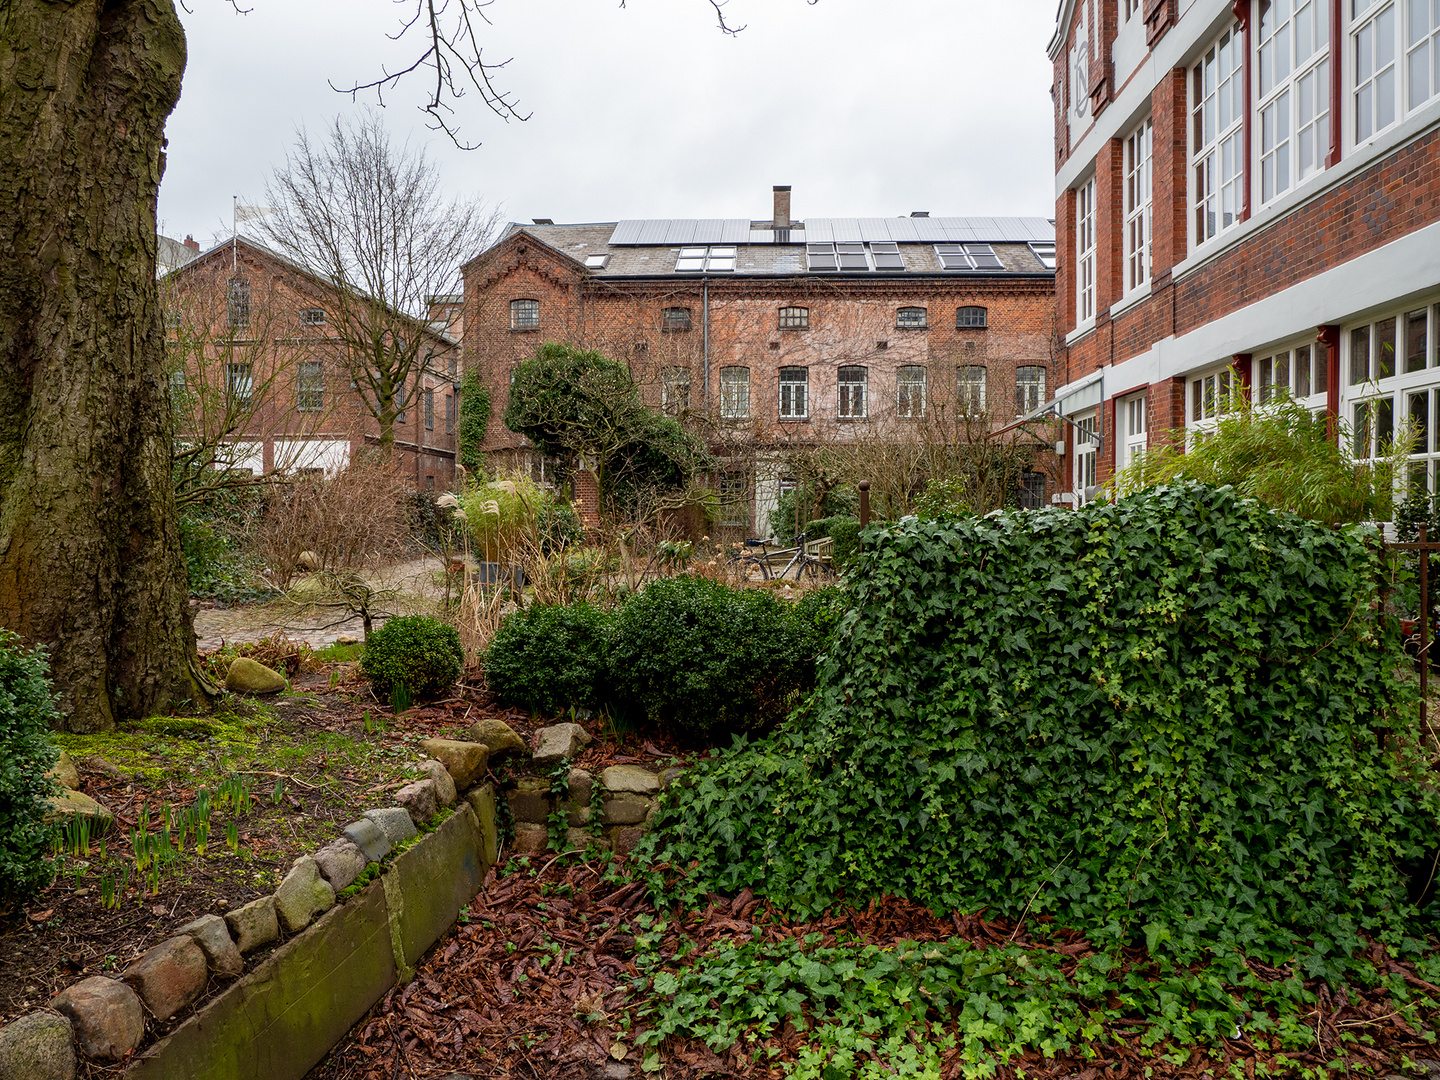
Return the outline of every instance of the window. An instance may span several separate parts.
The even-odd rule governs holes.
[[[1211,419],[1228,411],[1230,403],[1231,389],[1231,368],[1227,366],[1191,381],[1190,391],[1191,399],[1190,419],[1193,423]]]
[[[456,400],[454,394],[447,394],[444,396],[445,408],[445,435],[453,435],[455,431],[456,407],[455,408]]]
[[[925,415],[927,380],[927,369],[923,366],[900,366],[897,371],[896,394],[896,413],[898,417],[906,419],[919,419]]]
[[[1046,504],[1047,486],[1047,479],[1044,473],[1030,471],[1022,473],[1018,497],[1019,507],[1024,510],[1036,510],[1044,508]]]
[[[458,372],[458,350],[452,349],[448,358],[448,375],[452,382],[457,380]]]
[[[1073,431],[1074,445],[1072,472],[1072,483],[1078,505],[1087,501],[1087,490],[1095,487],[1099,439],[1097,413],[1092,413],[1076,419]]]
[[[943,270],[964,271],[970,270],[983,271],[1004,270],[1004,265],[995,254],[992,245],[980,243],[968,243],[966,244],[935,244],[934,248],[939,259]]]
[[[1022,415],[1038,408],[1045,401],[1045,369],[1041,366],[1021,366],[1016,368],[1016,390],[1015,399],[1017,415]]]
[[[957,373],[957,392],[958,406],[962,416],[979,417],[986,414],[986,368],[982,366],[961,366]]]
[[[750,417],[750,371],[749,367],[731,366],[721,368],[720,373],[721,407],[721,417],[729,419],[742,419]]]
[[[1408,16],[1405,41],[1408,91],[1408,108],[1413,110],[1440,93],[1440,4],[1432,0],[1407,0]]]
[[[253,369],[251,363],[227,363],[226,368],[226,380],[227,396],[230,402],[242,409],[250,406],[253,390]]]
[[[876,242],[867,243],[861,242],[811,243],[806,245],[807,269],[811,272],[834,271],[867,272],[873,269],[880,272],[897,272],[905,270],[905,262],[895,242]]]
[[[1032,252],[1045,268],[1052,271],[1056,269],[1056,243],[1050,243],[1031,243],[1029,246]]]
[[[1289,397],[1303,400],[1317,394],[1326,394],[1328,379],[1328,356],[1324,345],[1305,343],[1254,360],[1252,366],[1255,389],[1255,400],[1260,404]]]
[[[662,410],[669,415],[677,415],[690,408],[690,395],[691,373],[688,367],[668,367],[661,374],[661,398]]]
[[[586,256],[585,265],[587,269],[595,270],[606,269],[610,256],[607,252],[598,254],[591,254]]]
[[[1124,21],[1128,22],[1131,18],[1140,13],[1142,6],[1142,0],[1123,0],[1122,8]]]
[[[1352,410],[1352,441],[1351,450],[1354,457],[1360,459],[1382,456],[1388,453],[1394,437],[1395,405],[1393,397],[1387,396],[1354,403]]]
[[[1243,34],[1233,24],[1193,67],[1192,154],[1194,225],[1193,243],[1198,246],[1237,224],[1242,210],[1244,89],[1243,80]]]
[[[897,311],[896,327],[904,329],[927,329],[927,309],[922,307],[902,307]]]
[[[870,248],[874,261],[876,271],[883,272],[905,271],[905,264],[897,244],[892,242],[871,242]]]
[[[779,374],[779,416],[783,419],[805,419],[808,415],[808,369],[803,367],[781,367]]]
[[[1084,324],[1095,317],[1095,279],[1096,263],[1095,240],[1095,181],[1093,178],[1077,190],[1076,215],[1076,324]]]
[[[689,307],[670,307],[663,310],[662,318],[662,328],[664,332],[681,331],[689,331],[692,327],[692,313]]]
[[[736,269],[737,249],[735,245],[713,245],[711,246],[688,246],[680,248],[675,268],[675,272],[732,272]]]
[[[322,308],[306,308],[301,310],[300,316],[302,325],[311,326],[320,326],[326,324],[326,311]]]
[[[987,309],[979,306],[965,306],[957,309],[956,318],[956,329],[982,329],[987,327]]]
[[[407,403],[403,384],[395,392],[393,398],[394,404],[396,411],[395,424],[404,424],[406,420],[405,406]],[[513,372],[512,374],[512,385],[513,383]]]
[[[1404,370],[1407,374],[1426,369],[1428,357],[1427,311],[1424,309],[1407,313],[1404,318],[1405,326],[1405,336],[1404,349],[1405,361]]]
[[[779,308],[779,329],[809,329],[809,315],[808,308],[791,306]]]
[[[1147,447],[1147,396],[1143,393],[1123,400],[1117,407],[1117,425],[1122,425],[1123,440],[1120,446],[1120,459],[1117,463],[1119,468],[1125,468]]]
[[[314,361],[302,361],[299,366],[297,385],[297,408],[301,411],[318,411],[324,408],[324,380],[322,363]]]
[[[182,369],[177,369],[170,374],[169,381],[169,388],[172,396],[177,397],[185,394],[187,387],[186,372]]]
[[[1262,204],[1289,190],[1295,182],[1323,167],[1329,140],[1329,5],[1322,0],[1260,0],[1258,32],[1258,111],[1260,131],[1260,194]]]
[[[845,366],[838,370],[838,416],[843,419],[864,419],[867,415],[867,399],[868,369],[862,366]]]
[[[1400,0],[1349,0],[1351,54],[1353,58],[1353,117],[1355,143],[1362,143],[1395,122],[1397,111],[1397,8]]]
[[[1370,325],[1353,329],[1350,334],[1349,383],[1353,386],[1390,378],[1396,374],[1397,318],[1391,317]]]
[[[750,521],[749,491],[748,478],[744,471],[724,471],[720,477],[719,492],[721,507],[721,526],[748,528]]]
[[[1131,292],[1148,283],[1150,275],[1152,200],[1152,161],[1153,121],[1149,118],[1126,138],[1124,147],[1125,187],[1125,253],[1126,261],[1125,292]]]
[[[434,392],[430,388],[423,391],[425,429],[428,431],[434,431],[435,410],[434,405]]]
[[[511,330],[529,330],[538,329],[540,325],[540,305],[538,300],[532,299],[515,299],[510,302],[511,316]]]
[[[250,283],[248,278],[237,277],[229,280],[227,290],[227,319],[229,328],[233,330],[248,329],[250,322]]]

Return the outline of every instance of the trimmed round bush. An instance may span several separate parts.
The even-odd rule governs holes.
[[[599,702],[608,664],[610,620],[606,613],[586,602],[565,606],[540,605],[509,615],[501,624],[486,656],[486,676],[489,686],[503,703],[521,706],[543,714],[556,714],[571,705],[592,706]]]
[[[464,657],[458,633],[454,627],[435,619],[421,616],[407,616],[392,619],[368,637],[361,663],[361,670],[379,693],[387,693],[395,686],[403,686],[417,697],[436,694],[453,686],[463,672]]]
[[[616,704],[623,710],[692,740],[714,740],[735,733],[763,730],[779,722],[799,693],[813,685],[815,669],[813,635],[801,628],[782,602],[764,590],[736,590],[707,579],[686,575],[655,581],[628,602],[617,615],[611,643],[611,681]]]
[[[51,694],[48,663],[41,648],[24,648],[18,635],[0,627],[0,911],[31,896],[49,883],[51,875],[46,856],[52,828],[44,822],[48,796],[58,792],[58,785],[45,775],[59,757],[49,731],[60,719]]]

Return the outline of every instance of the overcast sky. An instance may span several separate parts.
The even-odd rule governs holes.
[[[446,185],[456,193],[481,194],[510,220],[601,221],[650,217],[769,217],[773,184],[792,184],[794,216],[887,217],[922,210],[941,215],[1054,215],[1050,69],[1044,50],[1054,27],[1055,0],[754,0],[729,0],[727,17],[747,28],[735,38],[721,34],[704,0],[583,0],[494,0],[484,32],[486,59],[514,59],[496,78],[532,119],[504,124],[472,97],[456,106],[462,136],[483,145],[464,152],[424,126],[421,77],[387,95],[384,115],[394,136],[425,147],[441,165]],[[223,0],[192,0],[185,21],[189,54],[181,100],[168,125],[168,163],[159,201],[161,232],[179,238],[191,233],[206,246],[230,231],[231,195],[258,204],[270,171],[282,162],[300,126],[319,132],[337,115],[360,107],[331,89],[413,62],[419,40],[387,41],[415,0],[245,0],[252,12],[240,16]]]

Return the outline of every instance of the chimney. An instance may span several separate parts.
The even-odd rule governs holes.
[[[185,247],[193,251],[198,252],[200,251],[200,244],[194,239],[193,235],[188,234],[183,242]]]
[[[791,208],[791,185],[776,185],[773,189],[773,214],[772,229],[777,230],[788,230],[791,224],[790,216]]]

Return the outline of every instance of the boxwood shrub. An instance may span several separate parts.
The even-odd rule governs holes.
[[[42,650],[24,647],[18,635],[0,627],[0,912],[29,897],[49,883],[51,872],[46,856],[52,830],[44,821],[48,796],[58,792],[58,785],[45,775],[59,757],[49,731],[60,720],[51,695],[48,664]]]
[[[497,632],[485,657],[487,683],[503,703],[521,706],[543,714],[555,714],[574,704],[591,708],[600,703],[609,662],[610,619],[606,612],[588,603],[582,602],[567,606],[537,605],[507,616]]]
[[[463,673],[464,657],[458,633],[454,627],[436,619],[420,616],[406,616],[391,619],[368,637],[361,663],[361,671],[370,681],[378,693],[387,694],[396,686],[402,686],[417,697],[435,695],[453,686]]]

